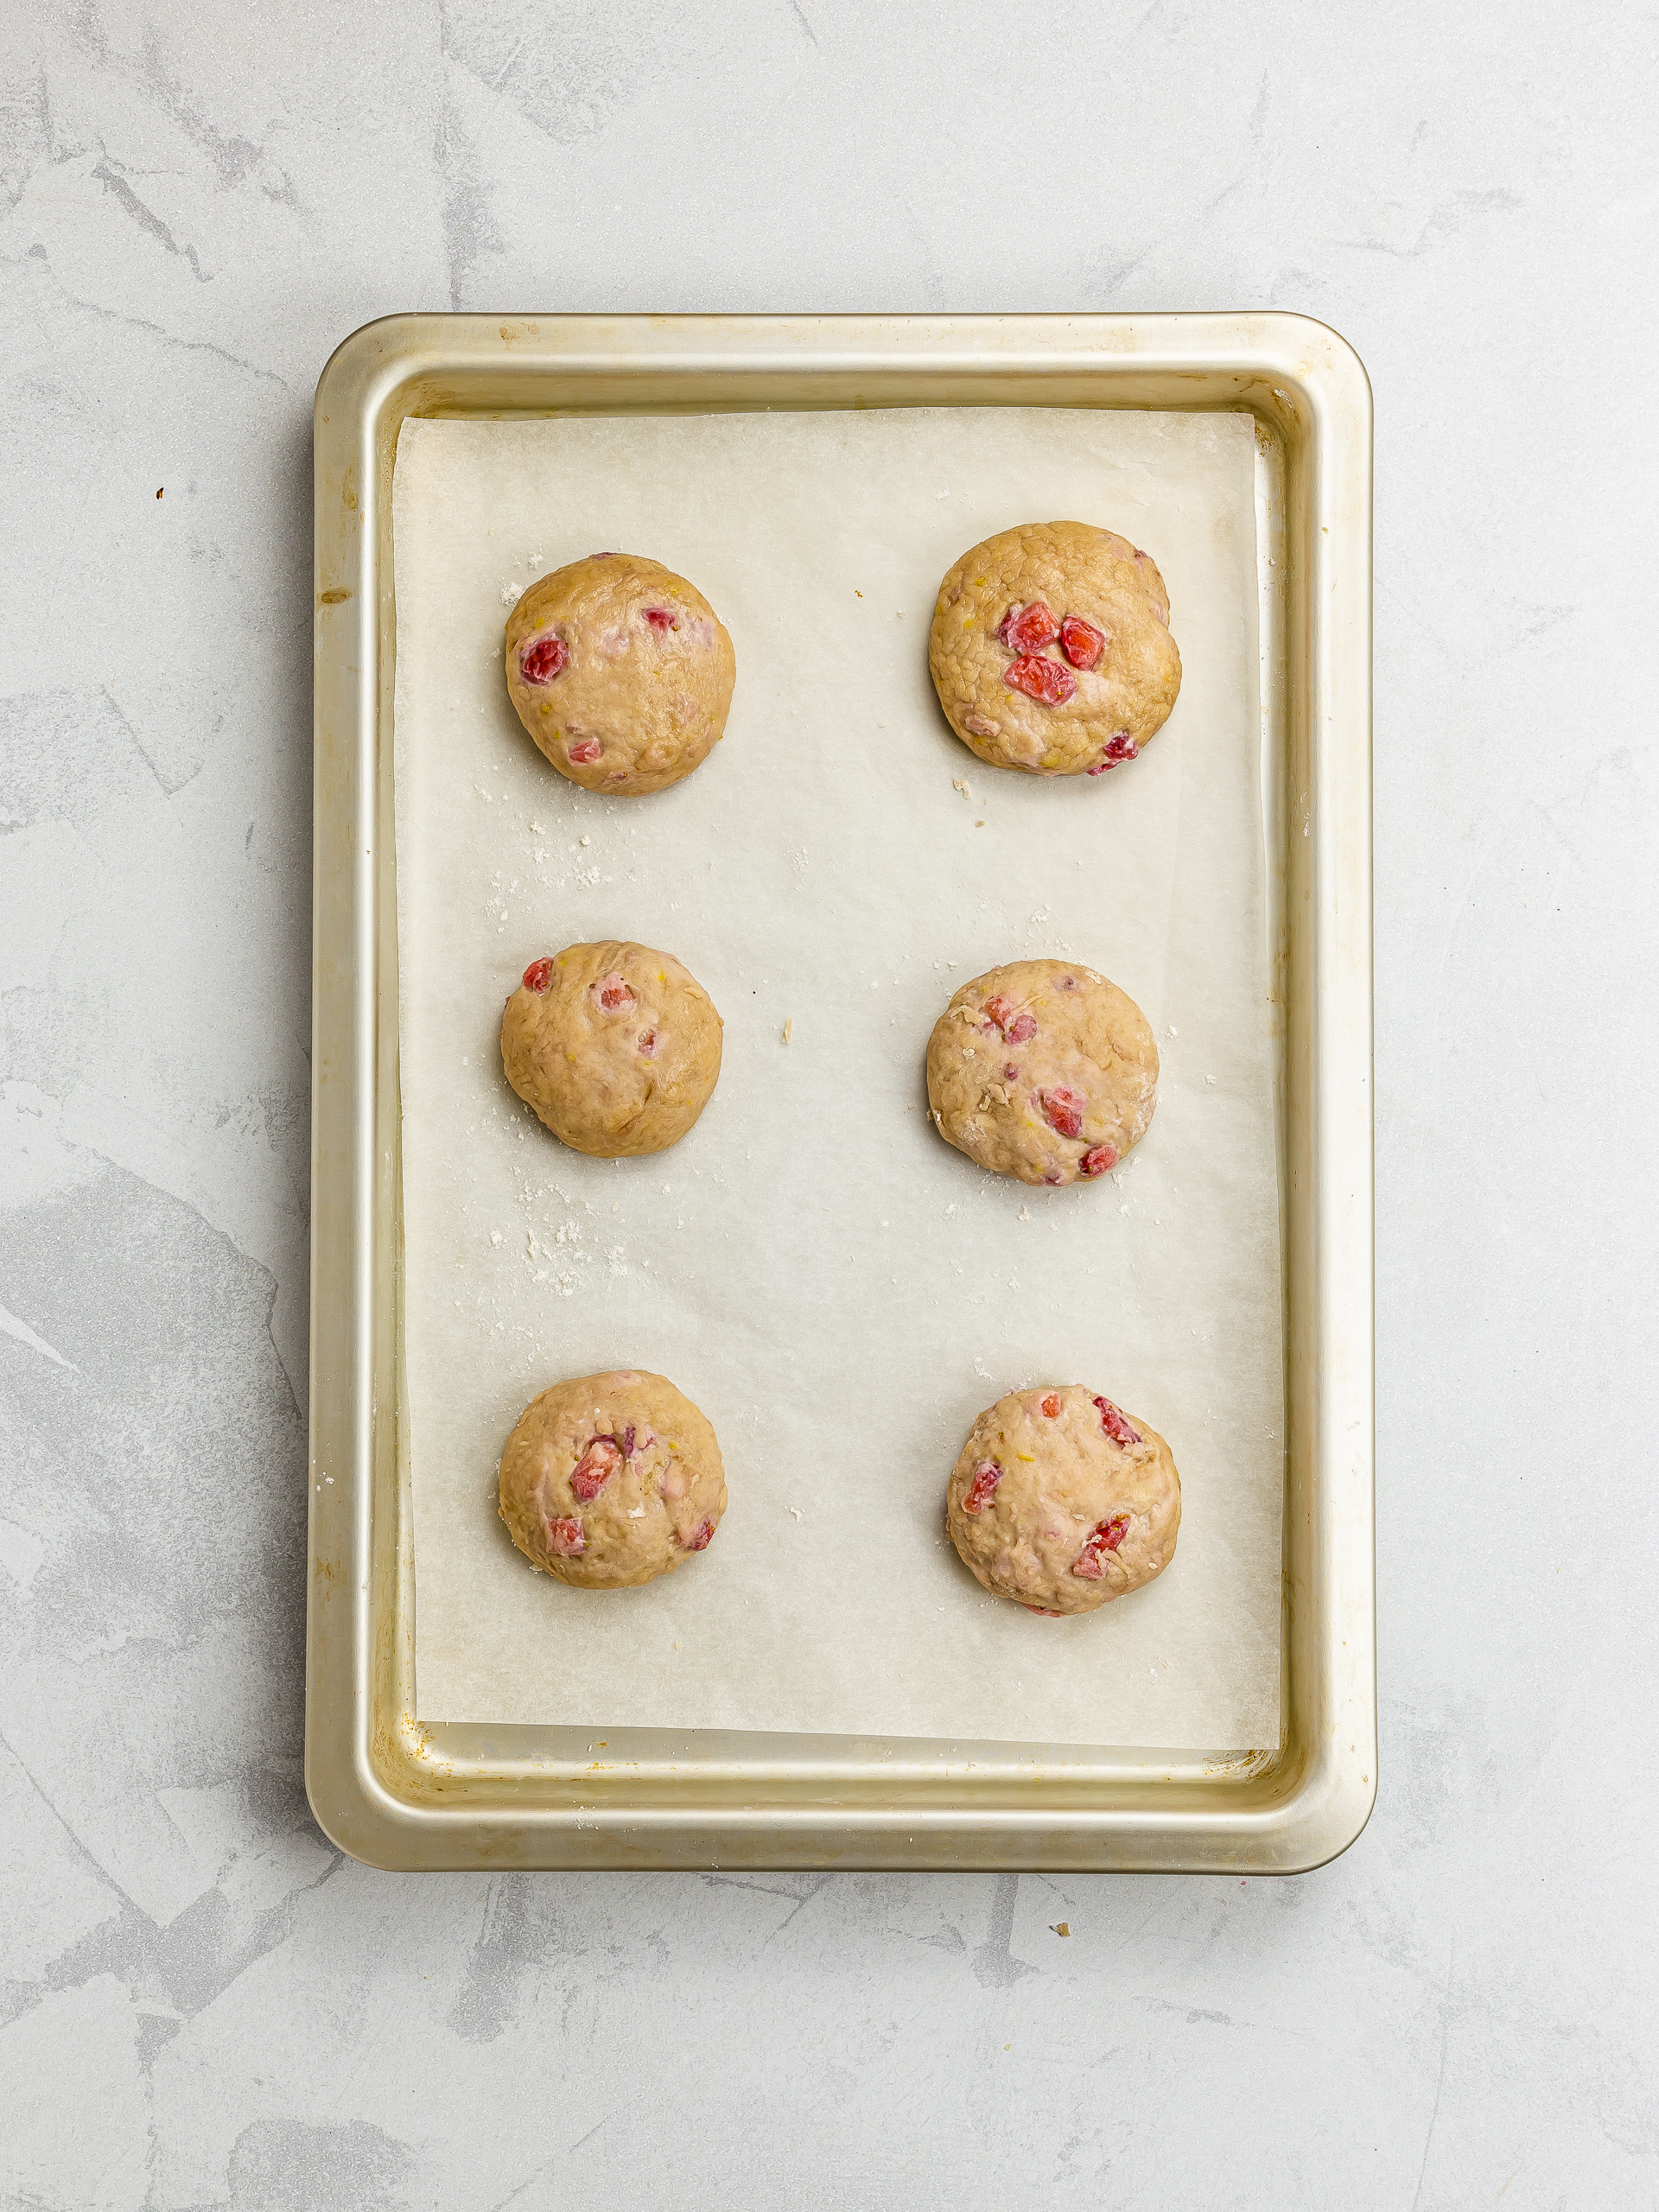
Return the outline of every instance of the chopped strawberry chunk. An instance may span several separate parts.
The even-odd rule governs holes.
[[[1094,1179],[1109,1171],[1116,1163],[1119,1156],[1116,1149],[1108,1143],[1092,1147],[1084,1153],[1079,1161],[1079,1173],[1085,1178]]]
[[[637,1042],[637,1048],[641,1056],[650,1058],[655,1056],[658,1047],[658,1033],[654,1029],[641,1034]]]
[[[580,1502],[588,1503],[600,1493],[620,1464],[623,1455],[613,1437],[593,1439],[570,1477],[572,1492]]]
[[[624,1458],[630,1458],[634,1454],[636,1431],[634,1425],[630,1424],[626,1427],[619,1441]]]
[[[1081,1135],[1084,1101],[1067,1086],[1055,1086],[1036,1093],[1037,1103],[1044,1118],[1058,1135],[1074,1139]]]
[[[1062,634],[1062,626],[1045,601],[1039,599],[1023,607],[1017,615],[1011,613],[1005,620],[1001,632],[1007,645],[1019,654],[1036,654]]]
[[[1009,1024],[1004,1033],[1007,1042],[1017,1045],[1027,1041],[1037,1033],[1038,1026],[1030,1013],[1021,1013]]]
[[[1130,1517],[1124,1513],[1096,1524],[1071,1568],[1071,1574],[1083,1579],[1097,1580],[1104,1578],[1103,1554],[1119,1548],[1128,1529]]]
[[[982,1463],[975,1471],[969,1487],[963,1500],[963,1511],[971,1516],[978,1516],[985,1510],[1001,1478],[1001,1471],[999,1465],[993,1460]]]
[[[645,621],[652,627],[660,632],[677,629],[677,619],[671,610],[661,607],[649,607],[644,610]]]
[[[1058,1416],[1061,1410],[1061,1401],[1058,1393],[1049,1393],[1040,1401],[1040,1410],[1045,1417],[1052,1419]]]
[[[696,1552],[707,1548],[715,1532],[715,1524],[712,1516],[706,1516],[690,1533],[678,1535],[677,1540],[684,1549]]]
[[[572,1517],[550,1519],[548,1525],[549,1549],[556,1554],[567,1557],[578,1555],[586,1550],[586,1538],[580,1521]]]
[[[522,980],[522,987],[536,994],[543,994],[549,987],[552,975],[554,963],[551,958],[543,958],[532,963],[524,971]]]
[[[569,648],[563,640],[553,636],[545,636],[537,639],[521,652],[519,665],[521,675],[525,682],[540,686],[550,683],[563,671],[569,658]]]
[[[613,971],[601,979],[594,987],[597,994],[601,1007],[609,1014],[631,1008],[635,1004],[635,997],[630,987],[619,973]]]
[[[1077,678],[1060,664],[1038,655],[1026,655],[1015,660],[1005,673],[1005,683],[1040,702],[1052,707],[1066,702],[1076,694]]]
[[[1100,659],[1107,641],[1104,633],[1096,626],[1079,617],[1067,616],[1060,626],[1061,649],[1073,666],[1085,671],[1093,669]]]
[[[1141,1436],[1116,1406],[1103,1397],[1096,1396],[1093,1401],[1100,1413],[1103,1429],[1118,1444],[1127,1448],[1141,1441]]]
[[[1000,1031],[1004,1030],[1014,1015],[1013,1002],[1001,994],[996,994],[986,1001],[983,1011],[988,1023],[993,1025]]]
[[[575,765],[589,765],[600,759],[603,749],[600,739],[589,737],[568,745],[567,753],[569,760]]]
[[[1107,760],[1115,764],[1132,760],[1138,756],[1138,749],[1127,729],[1115,734],[1105,747]]]
[[[1002,1072],[1004,1079],[1011,1081],[1016,1078],[1019,1071],[1017,1064],[1013,1062],[1004,1063]]]

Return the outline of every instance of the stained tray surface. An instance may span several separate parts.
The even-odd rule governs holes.
[[[319,1818],[346,1848],[383,1864],[887,1864],[1294,1867],[1340,1850],[1363,1823],[1376,1776],[1371,1669],[1368,794],[1370,395],[1353,355],[1323,327],[1287,317],[652,321],[402,317],[358,334],[329,364],[318,396],[318,761],[312,1569],[307,1771]],[[1249,423],[1261,556],[1255,630],[1262,744],[1249,763],[1267,833],[1262,887],[1280,1016],[1276,1117],[1287,1386],[1282,1530],[1281,1694],[1256,1703],[1252,1733],[1207,1736],[1185,1708],[1160,1744],[1156,1697],[1141,1700],[1129,1745],[1035,1742],[1042,1700],[1002,1713],[969,1703],[950,1733],[947,1704],[874,1699],[857,1734],[858,1697],[780,1699],[790,1729],[759,1727],[766,1700],[687,1701],[681,1689],[613,1726],[592,1692],[562,1727],[546,1703],[491,1713],[486,1690],[438,1720],[416,1688],[415,1529],[409,1395],[404,1379],[404,1128],[399,1092],[391,472],[402,423],[421,418],[1007,406],[1077,408],[1218,410],[1217,437]],[[918,728],[927,776],[946,791],[952,766],[986,812],[997,784],[907,699],[892,719]],[[942,1433],[1008,1382],[980,1344],[946,1405],[929,1409]],[[907,1001],[887,1013],[895,1037],[937,985],[931,939]],[[734,1494],[781,1517],[791,1500],[734,1483]],[[1067,911],[1069,954],[1107,966]],[[1054,792],[1022,780],[1007,820]],[[906,595],[921,632],[932,575]],[[707,1317],[674,1298],[694,1346]],[[1146,1280],[1141,1267],[1111,1288],[1122,1306]],[[638,425],[656,452],[671,424]],[[719,753],[702,778],[738,773]],[[734,1424],[741,1457],[756,1415]]]

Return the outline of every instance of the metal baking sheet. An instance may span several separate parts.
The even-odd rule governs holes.
[[[1369,952],[1369,397],[1359,365],[1333,334],[1294,317],[489,321],[474,317],[400,318],[357,334],[329,365],[318,394],[318,871],[311,1638],[307,1764],[319,1819],[347,1847],[386,1865],[780,1864],[1293,1867],[1339,1850],[1363,1822],[1375,1779],[1370,1649]],[[728,1732],[422,1724],[412,1693],[412,1569],[406,1423],[399,1387],[399,1170],[391,770],[391,462],[406,416],[653,413],[962,404],[1227,408],[1255,417],[1259,499],[1262,718],[1285,1024],[1280,1103],[1287,1368],[1282,1742],[1255,1755]]]

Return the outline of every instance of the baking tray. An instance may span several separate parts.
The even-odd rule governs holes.
[[[1363,366],[1340,337],[1307,318],[1240,315],[953,317],[391,317],[354,334],[327,364],[317,391],[313,1248],[306,1780],[319,1823],[353,1856],[385,1866],[797,1866],[1300,1871],[1342,1851],[1363,1827],[1375,1793],[1370,830],[1370,401]],[[398,429],[406,416],[671,413],[948,404],[1247,410],[1256,420],[1263,728],[1277,1001],[1283,1015],[1278,1090],[1287,1370],[1281,1741],[1275,1751],[1239,1755],[638,1729],[598,1739],[592,1730],[423,1723],[416,1711],[410,1471],[398,1391],[401,1239],[391,722],[395,645],[390,493]]]

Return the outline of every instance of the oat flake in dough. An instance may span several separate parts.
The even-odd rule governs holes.
[[[1154,1111],[1160,1057],[1150,1027],[1135,1001],[1109,980],[1075,963],[1044,959],[1017,962],[993,969],[960,988],[934,1027],[925,1054],[930,1114],[941,1135],[982,1166],[1030,1184],[1063,1185],[1103,1177],[1144,1135]]]
[[[1098,776],[1134,758],[1166,720],[1180,689],[1180,657],[1168,630],[1169,601],[1161,576],[1151,558],[1117,534],[1082,522],[1059,521],[1011,528],[974,547],[941,582],[930,637],[929,665],[942,708],[956,734],[987,763],[1038,774]]]
[[[582,559],[542,577],[520,596],[505,625],[505,673],[513,706],[540,750],[561,773],[588,788],[621,796],[649,795],[677,782],[696,769],[723,734],[734,683],[735,664],[731,639],[707,601],[689,582],[653,560],[607,552]]]
[[[950,1478],[946,1500],[946,1531],[965,1564],[986,1589],[1039,1612],[1065,1616],[1093,1611],[1154,1580],[1173,1557],[1180,1517],[1180,1484],[1169,1446],[1146,1423],[1079,1385],[1048,1386],[1008,1394],[979,1416]]]
[[[639,1586],[674,1570],[711,1542],[728,1502],[722,1463],[713,1428],[697,1408],[665,1377],[645,1371],[623,1370],[577,1378],[546,1389],[526,1408],[508,1440],[499,1470],[499,1513],[516,1545],[537,1567],[576,1587],[607,1589]]]
[[[702,987],[674,957],[632,942],[575,944],[531,963],[505,1004],[499,1033],[504,1067],[511,1084],[561,1141],[591,1157],[616,1158],[658,1153],[677,1142],[696,1121],[716,1085],[721,1060],[721,1020]]]

